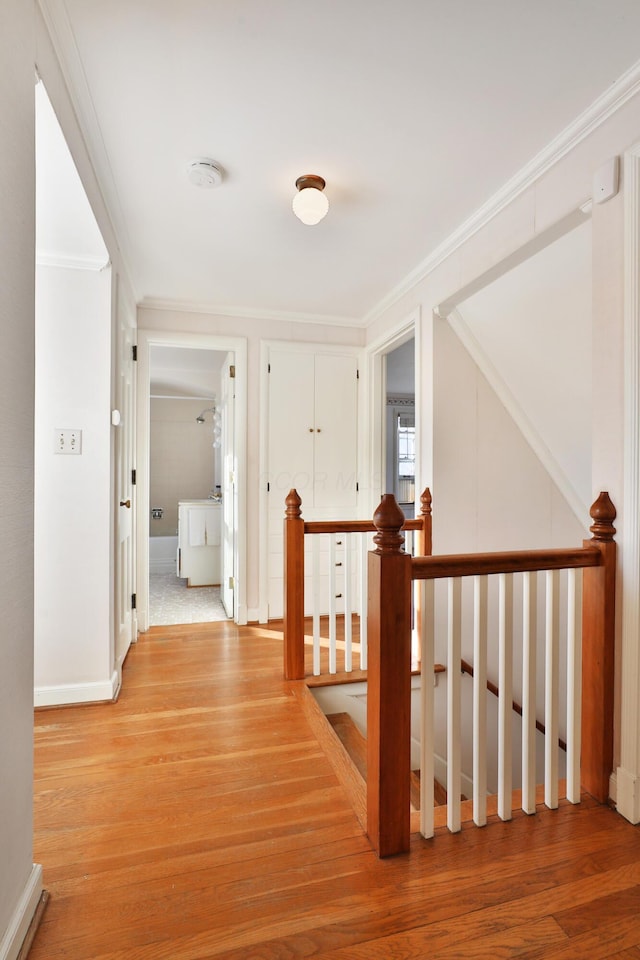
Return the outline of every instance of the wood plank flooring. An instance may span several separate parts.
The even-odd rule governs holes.
[[[30,953],[31,960],[298,960],[414,960],[517,958],[521,960],[640,959],[640,833],[611,810],[590,800],[528,817],[520,813],[507,825],[494,818],[483,830],[466,823],[460,835],[440,829],[430,842],[413,835],[411,854],[378,861],[291,684],[282,680],[282,636],[275,630],[221,623],[151,629],[133,648],[125,665],[123,690],[118,703],[37,711],[35,725],[35,861],[43,864],[50,902]]]

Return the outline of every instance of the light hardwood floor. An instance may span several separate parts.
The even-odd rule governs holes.
[[[51,899],[30,954],[31,960],[291,960],[306,958],[341,960],[505,958],[564,960],[611,958],[640,960],[640,833],[611,810],[590,801],[503,823],[494,818],[483,830],[467,824],[458,836],[440,830],[431,842],[413,835],[411,854],[378,861],[292,688],[282,680],[282,637],[275,631],[220,623],[151,629],[132,650],[125,665],[123,690],[118,703],[38,711],[35,724],[35,861],[41,863]]]

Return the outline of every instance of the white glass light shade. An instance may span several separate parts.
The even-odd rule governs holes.
[[[294,214],[306,225],[314,225],[321,221],[328,212],[329,204],[327,197],[323,192],[315,187],[310,186],[300,190],[296,194],[293,199],[292,205]]]

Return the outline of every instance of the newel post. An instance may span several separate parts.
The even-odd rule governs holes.
[[[385,494],[372,519],[377,531],[374,537],[377,549],[368,554],[368,637],[369,649],[367,711],[367,833],[380,857],[408,851],[410,841],[410,758],[411,630],[411,558],[403,549],[404,538],[400,531],[405,518],[392,494]]]
[[[609,780],[613,767],[614,658],[615,636],[616,542],[614,542],[616,510],[607,492],[602,492],[590,509],[592,539],[582,542],[585,547],[597,548],[601,555],[601,564],[597,567],[585,568],[583,572],[583,595],[582,708],[581,787],[599,801],[605,803],[609,796]]]
[[[296,490],[291,489],[285,500],[284,541],[284,673],[286,680],[303,679],[305,674],[304,655],[304,522],[301,512],[301,499]]]
[[[422,527],[418,532],[416,548],[416,556],[432,556],[432,496],[429,488],[427,486],[421,495],[420,501],[421,505],[420,517],[422,521]]]

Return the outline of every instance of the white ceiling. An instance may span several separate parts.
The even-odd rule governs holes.
[[[459,226],[632,66],[638,57],[639,0],[388,0],[226,0],[108,0],[40,0],[48,19],[138,299],[274,315],[353,319],[359,322]],[[296,177],[315,172],[326,178],[331,210],[318,227],[303,226],[290,212]],[[189,160],[209,155],[223,166],[226,179],[216,191],[197,190],[185,178]]]

